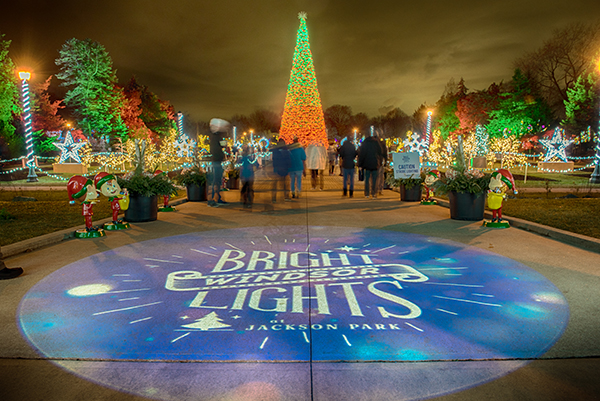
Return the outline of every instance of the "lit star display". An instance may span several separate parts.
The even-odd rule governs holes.
[[[294,54],[293,63],[281,124],[280,137],[284,139],[286,143],[291,143],[294,137],[298,137],[301,144],[306,145],[310,143],[328,145],[323,112],[310,48],[306,24],[306,13],[299,13],[300,24],[297,34],[297,40]]]
[[[573,140],[564,139],[562,134],[563,130],[557,127],[554,132],[550,140],[546,139],[540,139],[539,141],[544,147],[546,151],[544,158],[545,162],[553,161],[558,159],[564,162],[568,162],[566,155],[565,150],[569,145],[573,143]]]
[[[69,159],[73,159],[77,163],[82,163],[81,159],[79,155],[79,150],[85,146],[89,142],[75,142],[72,136],[71,131],[68,131],[64,143],[55,142],[53,143],[61,152],[59,164],[65,163],[64,162]]]

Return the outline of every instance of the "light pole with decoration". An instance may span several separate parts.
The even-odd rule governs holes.
[[[28,82],[31,76],[30,72],[23,71],[19,71],[19,77],[22,81],[22,98],[24,114],[24,118],[27,160],[26,164],[29,168],[27,179],[27,182],[37,182],[38,178],[35,171],[35,156],[34,152],[32,132],[31,109],[29,89],[29,85]]]

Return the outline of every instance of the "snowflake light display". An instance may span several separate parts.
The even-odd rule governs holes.
[[[82,163],[79,153],[79,150],[85,146],[88,142],[83,141],[79,142],[75,142],[72,135],[70,130],[68,131],[64,143],[56,142],[52,144],[62,151],[60,157],[59,164],[65,163],[64,162],[69,159],[73,159],[77,163]]]
[[[568,162],[566,155],[565,150],[569,145],[573,143],[573,140],[563,139],[563,132],[565,131],[557,127],[554,132],[550,140],[546,139],[540,139],[539,141],[544,147],[546,151],[544,158],[544,162],[549,162],[558,159],[564,162]]]
[[[175,143],[177,150],[177,155],[180,157],[193,157],[193,151],[196,146],[196,141],[191,139],[185,134],[181,134]]]
[[[406,139],[404,141],[404,147],[408,147],[411,152],[418,152],[421,157],[427,150],[427,146],[426,139],[421,139],[419,134],[415,133],[411,133],[409,132]]]

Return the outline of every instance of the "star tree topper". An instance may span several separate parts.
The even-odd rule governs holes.
[[[557,127],[554,132],[552,137],[550,140],[546,139],[540,139],[539,142],[544,146],[547,151],[544,158],[544,162],[554,161],[556,157],[564,162],[568,162],[566,155],[565,150],[574,140],[568,140],[563,138],[562,134],[563,130]]]
[[[71,131],[68,131],[63,143],[55,142],[52,144],[61,150],[59,164],[63,163],[70,158],[74,160],[77,163],[82,163],[81,159],[79,155],[79,150],[85,146],[89,142],[85,141],[79,142],[75,142],[72,136]]]

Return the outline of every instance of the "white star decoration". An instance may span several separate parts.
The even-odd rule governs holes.
[[[337,248],[335,249],[346,251],[344,252],[348,252],[359,248],[355,248],[345,245],[344,247]]]
[[[544,159],[545,163],[556,159],[560,159],[564,162],[568,162],[565,151],[566,147],[573,143],[573,140],[569,140],[563,139],[562,134],[563,130],[557,127],[554,132],[552,137],[550,140],[546,139],[540,139],[539,141],[547,150]]]
[[[52,143],[61,150],[59,164],[63,163],[71,157],[76,163],[81,163],[81,159],[79,155],[79,150],[85,146],[89,142],[75,142],[72,136],[71,131],[68,131],[64,142],[62,143],[56,142]]]

